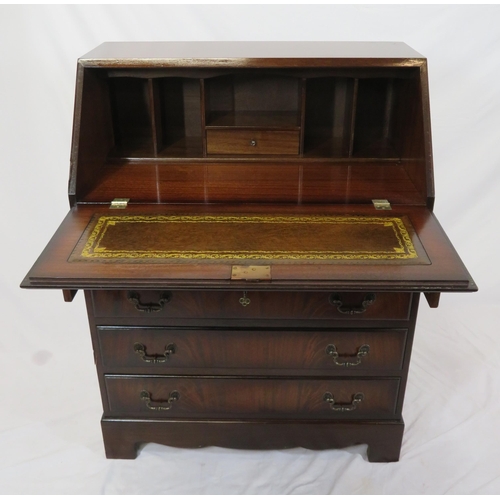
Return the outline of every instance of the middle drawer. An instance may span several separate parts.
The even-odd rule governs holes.
[[[278,369],[323,370],[345,372],[356,370],[398,370],[402,368],[407,333],[406,329],[317,331],[271,330],[197,330],[176,328],[112,327],[101,326],[97,328],[103,367],[109,372],[119,373],[135,367],[146,373],[167,373],[171,368],[184,369],[208,368],[213,369]]]

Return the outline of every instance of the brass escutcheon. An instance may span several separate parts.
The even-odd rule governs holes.
[[[245,290],[243,293],[243,298],[242,296],[239,300],[239,303],[244,307],[248,306],[251,302],[251,300],[247,297],[247,293]]]

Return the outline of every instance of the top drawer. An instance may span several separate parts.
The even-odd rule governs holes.
[[[94,313],[95,317],[148,319],[155,318],[218,319],[331,319],[344,320],[348,319],[365,320],[408,320],[410,311],[411,293],[377,293],[355,292],[340,293],[314,292],[252,291],[247,292],[235,291],[199,291],[195,290],[167,291],[92,291]]]
[[[250,129],[228,130],[224,129],[222,130],[207,130],[207,154],[213,154],[228,155],[232,154],[241,155],[298,155],[300,135],[299,131],[256,130]]]

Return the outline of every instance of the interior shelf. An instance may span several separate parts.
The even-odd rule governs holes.
[[[369,156],[400,157],[402,146],[398,138],[400,127],[408,128],[407,120],[409,116],[408,109],[397,106],[403,89],[400,82],[392,78],[380,78],[376,79],[366,78],[358,81],[352,151],[352,156],[358,157]]]
[[[115,146],[110,151],[109,158],[158,158],[199,157],[203,156],[200,92],[201,88],[199,79],[174,77],[170,78],[144,78],[122,77],[120,78],[110,78],[109,88]]]
[[[152,110],[150,103],[148,80],[139,78],[124,77],[124,78],[109,79],[110,99],[115,147],[126,157],[135,151],[144,156],[154,156],[154,151],[152,121]]]
[[[356,99],[357,80],[348,78],[323,77],[307,80],[306,91],[304,146],[304,156],[342,157],[346,158],[350,156],[353,128],[354,114]]]
[[[349,160],[373,164],[422,157],[422,117],[418,101],[420,93],[418,72],[403,70],[385,75],[382,70],[362,74],[345,71],[339,74],[318,71],[300,74],[266,71],[241,70],[209,77],[174,74],[168,77],[164,71],[160,76],[128,73],[107,75],[105,81],[112,132],[106,157],[109,162],[161,163],[179,160],[188,161],[231,161],[232,157],[250,161],[281,156],[281,164],[292,163],[307,159],[315,163],[323,161],[340,162]]]
[[[300,128],[300,117],[297,112],[293,111],[241,111],[237,112],[233,111],[213,111],[207,116],[206,128],[254,128],[277,129],[292,129],[296,130]]]

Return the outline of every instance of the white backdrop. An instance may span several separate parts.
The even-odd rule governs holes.
[[[2,325],[0,343],[0,493],[500,493],[500,310],[497,294],[499,289],[500,113],[500,6],[157,6],[0,6],[0,158],[1,248],[0,308]],[[481,289],[477,294],[445,294],[437,311],[421,306],[404,411],[406,430],[400,463],[368,464],[364,446],[321,452],[302,450],[259,452],[217,449],[179,450],[149,443],[135,461],[105,460],[99,425],[101,407],[82,293],[70,304],[63,304],[61,291],[20,291],[18,285],[68,210],[67,192],[76,64],[77,58],[104,41],[279,40],[404,41],[428,58],[436,187],[435,212]]]

